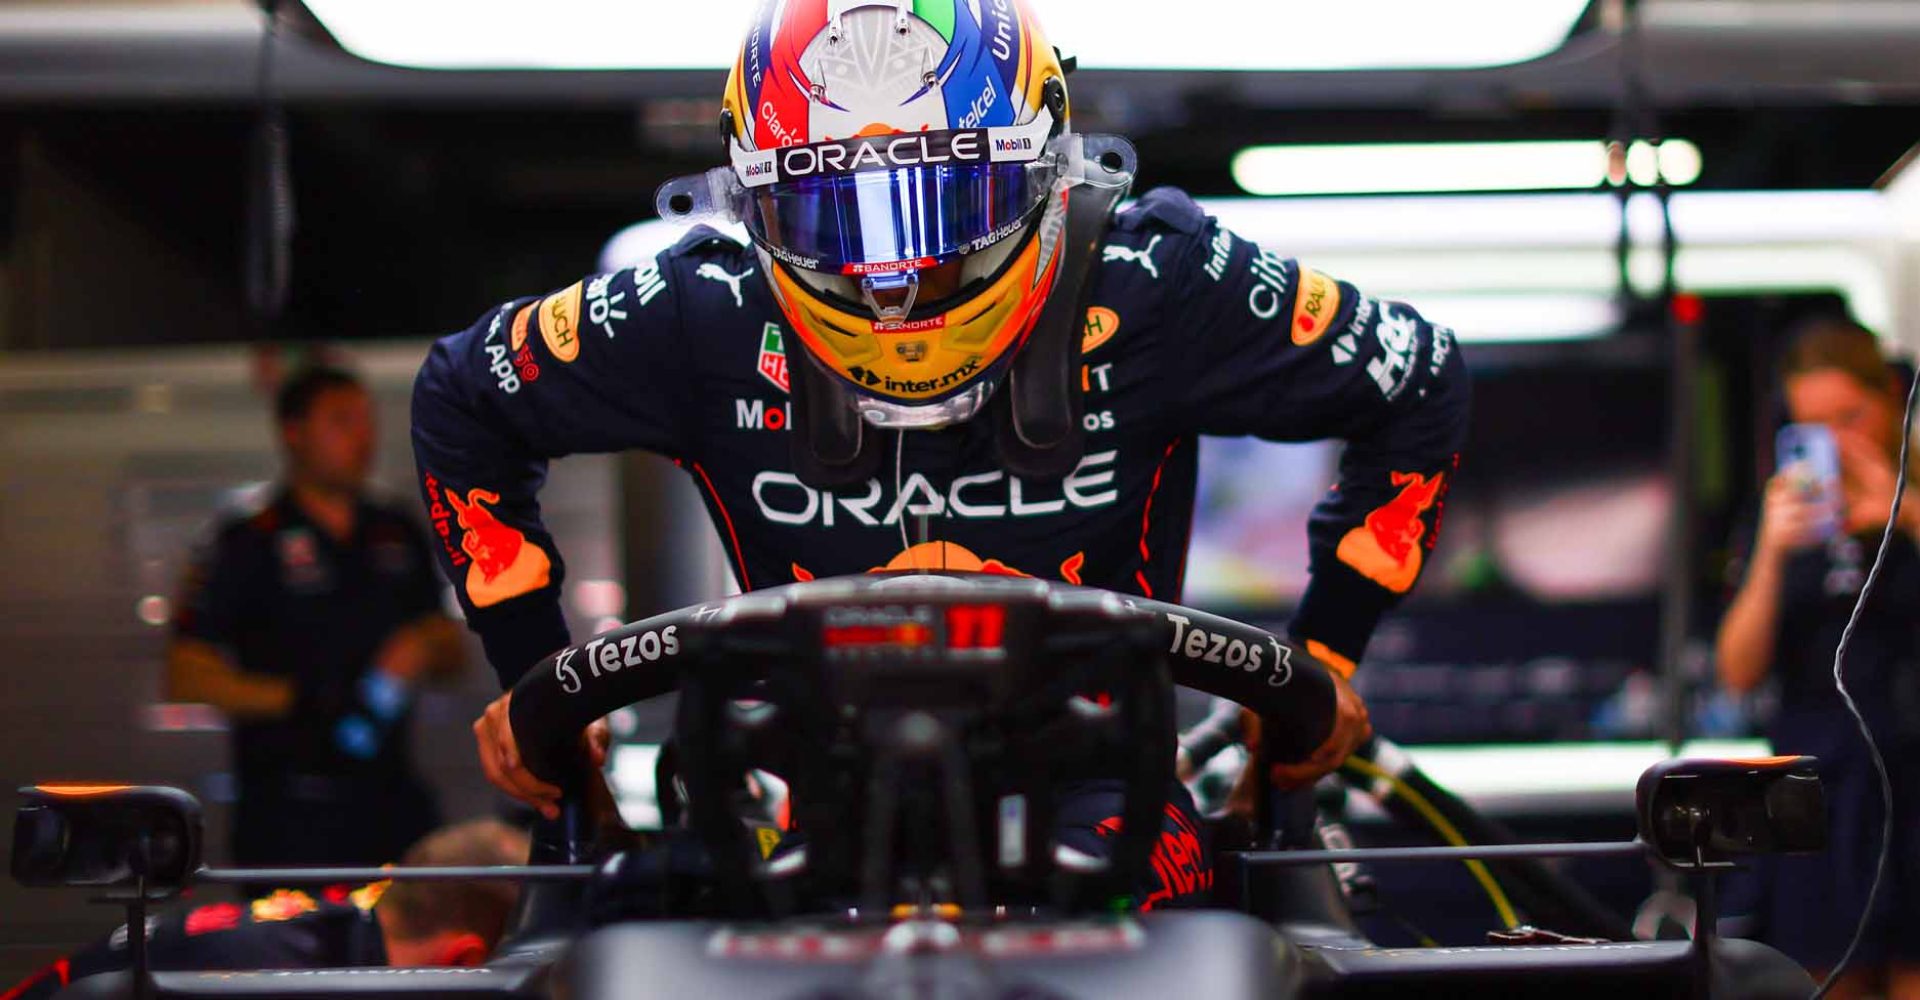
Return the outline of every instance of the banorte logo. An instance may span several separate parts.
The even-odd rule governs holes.
[[[459,547],[471,560],[465,579],[466,594],[475,607],[487,607],[546,586],[550,578],[551,562],[542,548],[527,541],[524,533],[499,521],[487,507],[500,501],[500,496],[492,491],[476,488],[469,490],[464,499],[452,489],[444,489],[444,497],[454,510],[459,525],[464,531]]]
[[[1336,551],[1340,560],[1371,580],[1396,593],[1406,593],[1419,575],[1423,562],[1423,548],[1420,543],[1427,528],[1420,516],[1434,505],[1445,489],[1447,475],[1441,471],[1430,476],[1417,473],[1391,472],[1390,483],[1402,490],[1392,500],[1368,514],[1363,525],[1350,530],[1342,539]]]

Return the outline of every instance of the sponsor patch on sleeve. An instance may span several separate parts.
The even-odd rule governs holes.
[[[544,342],[554,359],[569,364],[577,358],[579,351],[579,327],[584,283],[577,282],[567,288],[551,295],[539,303],[538,325]]]
[[[1290,332],[1292,343],[1303,347],[1315,342],[1324,334],[1337,314],[1341,303],[1341,294],[1337,282],[1315,269],[1302,267],[1298,294],[1295,301]]]
[[[1085,319],[1082,348],[1082,354],[1089,353],[1107,342],[1118,332],[1120,325],[1120,318],[1114,310],[1099,305],[1087,308]]]

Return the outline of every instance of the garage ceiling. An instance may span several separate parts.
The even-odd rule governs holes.
[[[1645,0],[1645,31],[1651,92],[1669,105],[1903,103],[1920,100],[1920,4],[1901,0]],[[245,98],[251,89],[262,15],[246,0],[0,0],[0,101],[217,100]],[[1511,103],[1587,104],[1610,100],[1618,89],[1619,35],[1604,26],[1617,18],[1617,0],[1597,0],[1600,26],[1539,61],[1494,70],[1227,74],[1087,72],[1087,80],[1105,90],[1151,92],[1225,88],[1249,102],[1299,107],[1350,105],[1420,107]],[[624,102],[643,98],[709,95],[715,87],[711,72],[423,72],[371,64],[344,54],[307,22],[310,30],[289,41],[281,62],[285,91],[292,99],[512,102]]]

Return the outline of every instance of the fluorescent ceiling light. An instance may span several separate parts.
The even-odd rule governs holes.
[[[1444,4],[1407,0],[1265,0],[1190,0],[1148,22],[1104,0],[1033,0],[1048,39],[1092,69],[1243,70],[1459,69],[1504,65],[1537,58],[1555,50],[1569,37],[1590,0],[1459,0]],[[633,0],[544,0],[538,4],[447,0],[304,0],[307,8],[348,52],[376,62],[429,69],[724,69],[732,65],[757,4],[749,0],[710,0],[706,3],[644,3]]]
[[[1315,195],[1566,190],[1595,189],[1609,180],[1609,148],[1602,140],[1258,146],[1236,153],[1231,165],[1232,176],[1242,189],[1254,195]],[[1626,158],[1626,174],[1635,184],[1652,185],[1664,174],[1671,185],[1684,186],[1698,179],[1702,163],[1698,146],[1684,139],[1670,139],[1657,147],[1641,141],[1630,145]]]
[[[1600,338],[1618,329],[1623,318],[1617,301],[1607,294],[1509,295],[1505,294],[1467,295],[1423,295],[1413,302],[1423,317],[1453,329],[1460,340],[1467,343],[1568,341]]]
[[[1338,250],[1431,249],[1449,254],[1468,247],[1611,249],[1619,233],[1619,206],[1609,192],[1432,197],[1200,198],[1201,207],[1246,238],[1283,248],[1289,255]],[[1681,245],[1784,243],[1882,243],[1900,237],[1881,191],[1808,191],[1684,192],[1673,195],[1670,208]],[[1653,194],[1637,194],[1628,202],[1630,228],[1634,241],[1651,245],[1660,237],[1659,205]]]

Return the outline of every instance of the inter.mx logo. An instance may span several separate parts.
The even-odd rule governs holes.
[[[790,392],[790,380],[788,362],[784,349],[783,336],[779,323],[768,322],[764,325],[757,363],[758,373],[784,392]]]

